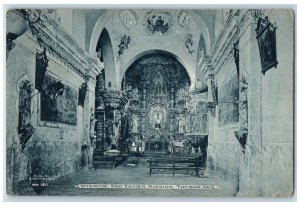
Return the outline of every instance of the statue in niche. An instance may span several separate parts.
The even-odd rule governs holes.
[[[198,126],[197,128],[197,123],[199,124],[201,124],[201,119],[197,119],[200,121],[197,122],[195,117],[194,114],[191,119],[191,123],[192,129],[191,127],[192,132],[196,132],[197,130],[198,129],[200,128]]]
[[[23,81],[20,87],[19,100],[19,117],[18,128],[18,132],[20,136],[20,140],[22,147],[22,149],[24,149],[26,144],[34,132],[35,130],[31,124],[31,103],[32,97],[31,97],[33,90],[32,86],[28,80],[24,80],[26,81]]]
[[[195,116],[194,117],[194,122],[192,126],[194,127],[192,128],[194,132],[200,132],[202,125],[202,116],[197,116],[199,115]]]
[[[96,103],[97,109],[104,109],[105,108],[104,103],[103,97],[99,95],[99,96],[96,97]]]
[[[157,94],[161,94],[161,85],[159,81],[156,85],[155,90],[156,95]]]
[[[173,97],[170,102],[171,109],[172,108],[174,108],[174,102]]]
[[[239,111],[240,126],[240,130],[248,130],[248,111],[247,98],[248,82],[245,75],[242,75],[240,82],[240,96]]]
[[[185,88],[180,88],[177,94],[177,99],[180,100],[184,100],[186,95],[186,93],[184,89]]]
[[[111,149],[117,149],[118,147],[118,142],[119,136],[120,126],[119,122],[118,122],[114,124],[113,127],[113,136],[111,144]]]
[[[101,90],[105,89],[105,71],[103,68],[100,73],[97,77],[97,88]]]
[[[179,134],[183,134],[184,132],[184,127],[185,127],[183,119],[181,119],[183,118],[179,119],[179,124],[178,122],[179,128]]]
[[[157,130],[161,129],[161,123],[159,115],[159,113],[157,113],[157,117],[155,123],[155,129]]]
[[[20,92],[19,103],[20,103],[19,108],[19,125],[26,125],[30,124],[31,114],[31,104],[30,91],[24,89],[24,90]]]
[[[157,75],[158,77],[154,80],[155,82],[155,94],[162,94],[162,90],[163,78],[161,74],[160,73],[159,71]]]
[[[113,125],[114,124],[113,120],[107,120],[106,125],[106,137],[105,142],[106,140],[106,148],[109,149],[111,148],[112,142],[114,136]]]
[[[103,56],[101,48],[99,47],[97,51],[96,52],[96,56],[98,60],[102,63],[103,63]]]
[[[138,131],[138,122],[136,118],[134,118],[132,124],[132,131],[133,133],[137,133]]]
[[[90,137],[91,145],[94,146],[94,142],[96,138],[95,133],[95,125],[96,121],[94,113],[94,109],[92,107],[91,111],[90,124]]]
[[[191,105],[190,110],[192,114],[196,114],[196,106],[195,105]]]
[[[133,88],[132,95],[133,100],[138,100],[139,98],[139,93],[138,88],[135,88],[134,90]]]
[[[144,100],[142,101],[143,107],[144,108],[146,108],[146,100]]]

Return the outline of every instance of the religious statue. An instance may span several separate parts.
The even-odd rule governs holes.
[[[31,99],[30,97],[24,98],[20,95],[19,118],[19,125],[28,125],[32,123],[30,121],[31,117]]]
[[[138,100],[139,98],[139,93],[138,88],[134,88],[132,92],[132,99],[134,100]]]
[[[142,101],[143,107],[144,108],[146,108],[146,100],[144,100]]]
[[[157,95],[164,93],[162,92],[163,88],[163,78],[161,74],[160,73],[159,71],[157,74],[157,79],[156,77],[154,81],[155,87],[155,94],[159,94]]]
[[[240,130],[248,130],[248,111],[247,98],[248,82],[245,76],[243,74],[240,81],[240,94],[239,111],[240,111],[239,114]]]
[[[105,108],[104,103],[103,97],[99,95],[96,97],[96,103],[97,109],[104,109]]]
[[[90,135],[91,145],[93,146],[95,138],[96,138],[95,135],[95,126],[96,120],[94,114],[94,110],[92,107],[91,111],[90,124]]]
[[[155,129],[159,130],[161,128],[161,124],[159,116],[159,113],[157,113],[157,118],[155,122]]]
[[[193,103],[190,108],[190,112],[193,114],[196,114],[197,113],[196,108],[196,107]]]
[[[185,95],[186,97],[186,92],[184,88],[180,88],[177,93],[177,99],[180,100],[185,100],[186,99]]]
[[[170,102],[171,108],[174,108],[174,102],[173,97]]]
[[[103,61],[103,57],[101,48],[99,48],[97,52],[96,51],[97,58],[102,64]]]
[[[96,84],[97,89],[101,90],[105,89],[105,71],[103,68],[100,73],[97,77],[97,86]]]
[[[184,124],[183,119],[180,119],[179,122],[179,133],[182,134],[184,133]]]
[[[111,146],[114,135],[113,137],[114,130],[113,132],[113,121],[111,120],[107,120],[106,125],[106,130],[105,128],[106,133],[106,137],[105,141],[106,143],[106,147],[108,150]]]
[[[134,120],[133,118],[132,127],[132,131],[133,133],[137,133],[138,131],[138,123],[136,117]]]
[[[160,83],[157,83],[155,89],[155,93],[157,94],[161,94],[161,92],[162,88]]]
[[[112,138],[111,145],[110,149],[117,149],[118,147],[118,135],[115,134]]]
[[[24,83],[20,86],[19,107],[19,115],[18,132],[20,136],[20,141],[23,149],[25,148],[26,144],[35,131],[35,130],[31,124],[31,103],[32,97],[31,97],[33,90],[32,86],[28,80],[27,80],[23,82]]]
[[[191,128],[191,132],[196,132],[197,128],[200,128],[198,127],[197,127],[197,123],[199,124],[200,123],[201,125],[201,121],[197,122],[196,122],[195,116],[193,114],[191,117],[190,128],[191,126],[190,130]]]

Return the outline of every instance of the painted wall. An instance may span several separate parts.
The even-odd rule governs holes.
[[[206,104],[207,98],[207,94],[205,91],[204,93],[191,95],[191,99],[188,103],[188,107],[187,118],[188,119],[187,124],[187,132],[188,134],[192,134],[199,135],[208,134],[208,121],[207,108],[206,110],[207,102]]]
[[[214,128],[215,166],[215,174],[222,178],[223,180],[227,182],[229,186],[233,187],[234,189],[238,189],[239,179],[239,158],[241,154],[240,146],[235,137],[234,131],[238,130],[238,112],[235,103],[221,103],[224,102],[237,102],[237,97],[236,90],[238,90],[236,67],[235,66],[233,56],[229,56],[230,59],[228,63],[223,65],[222,69],[215,75],[215,79],[217,83],[218,87],[218,101],[220,101],[216,108],[216,119]]]
[[[215,117],[209,116],[209,137],[213,137],[212,145],[214,153],[209,155],[213,160],[214,173],[243,195],[252,196],[286,196],[291,194],[293,190],[293,97],[293,91],[294,53],[292,49],[294,45],[293,14],[289,11],[272,10],[266,13],[272,23],[276,22],[277,30],[277,51],[278,63],[277,68],[271,68],[264,76],[261,72],[260,59],[255,30],[256,24],[252,16],[245,22],[246,28],[239,35],[240,57],[240,74],[249,74],[248,103],[249,123],[246,149],[244,154],[234,134],[239,128],[239,123],[233,113],[238,112],[231,107],[217,106]],[[40,95],[33,96],[31,122],[36,131],[22,151],[17,129],[18,125],[18,82],[24,79],[29,80],[34,86],[35,76],[35,53],[42,50],[29,38],[29,33],[15,40],[16,46],[10,52],[7,60],[6,77],[6,94],[7,170],[10,175],[7,179],[8,191],[12,191],[12,183],[25,184],[31,173],[43,173],[52,177],[57,178],[80,169],[81,163],[81,146],[89,141],[89,115],[94,105],[94,85],[90,83],[86,101],[88,106],[84,108],[77,107],[77,126],[41,121],[40,116],[40,108],[41,100]],[[115,72],[116,82],[121,82],[121,78],[128,66],[140,55],[149,50],[167,50],[178,56],[189,73],[191,80],[195,77],[195,62],[192,55],[188,53],[184,36],[178,34],[187,34],[186,29],[177,23],[177,16],[172,27],[172,34],[148,33],[147,24],[146,11],[139,11],[138,19],[125,23],[121,13],[115,13],[110,20],[104,24],[108,29],[112,42],[117,67]],[[232,52],[219,70],[214,75],[219,88],[221,101],[227,101],[225,97],[232,96],[232,91],[236,91],[236,67]],[[82,47],[87,45],[84,33],[85,27],[84,13],[70,10],[66,12],[62,10],[56,14],[60,17],[61,25],[67,30]],[[77,91],[83,82],[82,78],[76,75],[57,59],[49,55],[50,60],[47,74],[51,75]],[[124,35],[131,36],[130,42],[121,55],[119,53],[121,40]],[[190,29],[189,33],[193,34],[195,47],[199,44],[199,29]],[[211,32],[219,34],[221,26],[220,22],[216,22]],[[218,20],[224,19],[225,14],[218,13]],[[228,114],[224,120],[223,111]],[[229,100],[235,101],[237,96]],[[190,127],[191,132],[196,132]],[[35,90],[34,95],[39,91]]]
[[[219,106],[218,104],[218,114],[219,126],[225,126],[231,124],[237,123],[239,120],[238,102],[239,98],[239,80],[238,76],[236,72],[233,72],[234,74],[230,76],[228,75],[226,79],[221,84],[218,80],[219,84],[218,97]],[[230,65],[233,66],[235,65]]]
[[[294,140],[293,125],[294,110],[293,103],[293,87],[294,83],[293,79],[294,71],[294,32],[292,28],[294,24],[293,20],[294,16],[292,11],[287,10],[283,11],[273,10],[269,14],[270,22],[276,22],[277,29],[276,32],[277,57],[278,63],[277,68],[273,68],[262,75],[262,88],[261,92],[262,98],[262,106],[261,110],[262,120],[262,142],[263,160],[264,164],[262,169],[263,173],[263,181],[264,195],[269,196],[282,196],[291,195],[293,190],[293,144]]]
[[[73,25],[72,35],[75,41],[79,44],[82,49],[85,49],[85,41],[86,41],[85,37],[87,24],[86,23],[86,14],[84,11],[75,9],[73,11],[73,22],[72,22],[74,26]]]
[[[50,92],[51,85],[55,84],[55,83],[60,81],[60,80],[46,73],[43,86],[45,89],[41,92],[40,99],[41,102],[40,107],[41,113],[40,111],[41,116],[40,117],[42,121],[47,121],[51,122],[60,123],[76,126],[77,124],[77,91],[73,88],[66,84],[67,85],[61,84],[64,86],[64,90],[62,94],[58,95],[57,97],[53,97]]]
[[[73,23],[73,9],[56,9],[55,12],[56,20],[60,23],[61,27],[65,29],[69,34],[73,34],[73,30],[74,26]]]
[[[293,133],[293,88],[294,56],[293,47],[294,43],[293,28],[293,14],[287,10],[272,10],[265,13],[273,25],[276,21],[277,28],[276,35],[277,58],[278,62],[277,68],[272,68],[263,75],[261,72],[261,64],[259,50],[255,30],[257,26],[256,22],[250,24],[240,40],[240,47],[243,48],[240,52],[240,65],[245,68],[240,73],[249,76],[249,94],[248,92],[249,114],[248,118],[249,124],[249,131],[245,153],[242,157],[240,163],[240,189],[241,195],[254,196],[290,196],[293,191],[293,142],[294,138]]]
[[[79,46],[83,49],[85,49],[86,35],[87,24],[86,21],[86,12],[85,10],[77,9],[55,9],[53,15],[54,19],[58,22],[62,29],[64,30],[73,37],[73,40],[77,42]]]
[[[234,135],[234,131],[239,129],[239,122],[234,121],[230,124],[225,125],[220,124],[219,114],[220,104],[217,107],[216,117],[210,119],[214,119],[214,123],[210,122],[210,131],[213,126],[215,131],[213,144],[214,150],[214,172],[240,193],[237,195],[254,196],[290,196],[293,191],[293,142],[294,138],[293,133],[293,90],[294,54],[293,50],[294,46],[293,15],[291,11],[285,10],[273,10],[271,11],[266,11],[264,15],[269,17],[271,23],[276,23],[277,30],[276,31],[277,38],[276,42],[278,63],[277,68],[272,68],[263,75],[261,71],[261,66],[259,50],[255,30],[257,26],[257,20],[253,16],[249,16],[239,37],[240,78],[246,77],[248,84],[248,92],[247,96],[248,104],[248,132],[247,143],[243,154],[241,146]],[[234,59],[232,54],[227,62],[222,65],[221,69],[216,72],[215,77],[220,91],[227,92],[230,97],[230,90],[226,89],[224,82],[229,81],[236,73]],[[241,122],[240,115],[238,120]]]
[[[6,140],[7,146],[7,172],[12,175],[7,178],[8,192],[12,192],[12,185],[23,184],[23,187],[30,188],[29,182],[29,177],[35,174],[47,175],[51,178],[57,178],[80,169],[81,165],[81,147],[88,137],[89,129],[83,119],[89,115],[89,111],[85,110],[85,113],[82,107],[77,106],[78,96],[78,90],[84,80],[70,70],[64,65],[48,53],[49,63],[46,74],[54,76],[64,84],[73,88],[76,93],[75,101],[77,108],[77,122],[76,126],[69,125],[55,122],[41,121],[40,116],[40,108],[41,100],[40,95],[36,89],[32,94],[37,94],[32,98],[31,123],[35,131],[22,151],[20,141],[17,129],[18,125],[18,100],[19,96],[18,89],[18,80],[27,79],[32,83],[34,89],[35,75],[35,56],[37,51],[41,53],[41,48],[36,45],[28,36],[28,32],[15,41],[16,45],[10,52],[7,60],[6,77],[7,94],[6,103],[7,107],[6,122],[7,125],[6,130],[7,136]],[[15,190],[13,192],[23,192]]]
[[[96,45],[101,32],[103,28],[107,29],[110,36],[114,53],[114,57],[116,65],[116,79],[117,85],[112,86],[117,89],[121,87],[120,82],[126,70],[136,59],[152,50],[163,50],[171,53],[178,57],[179,60],[187,70],[191,78],[193,85],[195,78],[195,70],[197,51],[200,35],[203,32],[205,39],[209,34],[204,33],[204,32],[187,13],[177,10],[120,10],[116,11],[110,11],[111,18],[107,18],[103,17],[103,21],[100,26],[96,23],[91,39],[90,50],[90,55],[95,55]],[[153,25],[155,25],[157,19],[150,19],[154,16],[158,17],[159,15],[163,15],[163,25],[169,24],[166,32],[151,31],[151,26],[148,27],[148,23],[152,21]],[[121,39],[125,35],[130,37],[130,41],[121,54],[119,54],[121,46]],[[188,22],[183,21],[185,15],[187,15]],[[205,45],[209,45],[207,41]],[[188,40],[189,37],[192,40]]]

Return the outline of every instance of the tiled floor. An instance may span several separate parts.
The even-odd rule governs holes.
[[[172,175],[167,175],[155,174],[149,177],[149,170],[147,162],[147,158],[139,158],[139,161],[136,167],[127,167],[125,162],[117,167],[115,170],[105,169],[99,169],[87,171],[80,171],[74,174],[66,176],[49,183],[49,186],[40,195],[69,195],[92,196],[157,196],[164,197],[168,196],[183,197],[189,196],[198,197],[215,197],[224,196],[228,197],[236,195],[236,191],[230,188],[223,182],[214,176],[208,176],[204,177],[176,175],[173,178]],[[79,184],[130,184],[153,185],[213,185],[219,187],[216,189],[198,189],[194,190],[190,189],[124,189],[107,188],[103,189],[97,188],[92,188],[84,189],[74,187]]]

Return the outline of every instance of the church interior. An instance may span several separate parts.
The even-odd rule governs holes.
[[[217,9],[28,9],[7,10],[6,19],[6,188],[8,194],[19,195],[97,195],[101,194],[116,195],[131,195],[115,189],[112,193],[95,190],[77,190],[73,184],[101,183],[188,184],[196,185],[215,184],[222,190],[205,192],[191,191],[193,196],[218,196],[273,197],[292,196],[294,189],[294,126],[294,15],[292,10]],[[171,195],[164,190],[161,195]],[[172,194],[180,196],[182,192]]]

